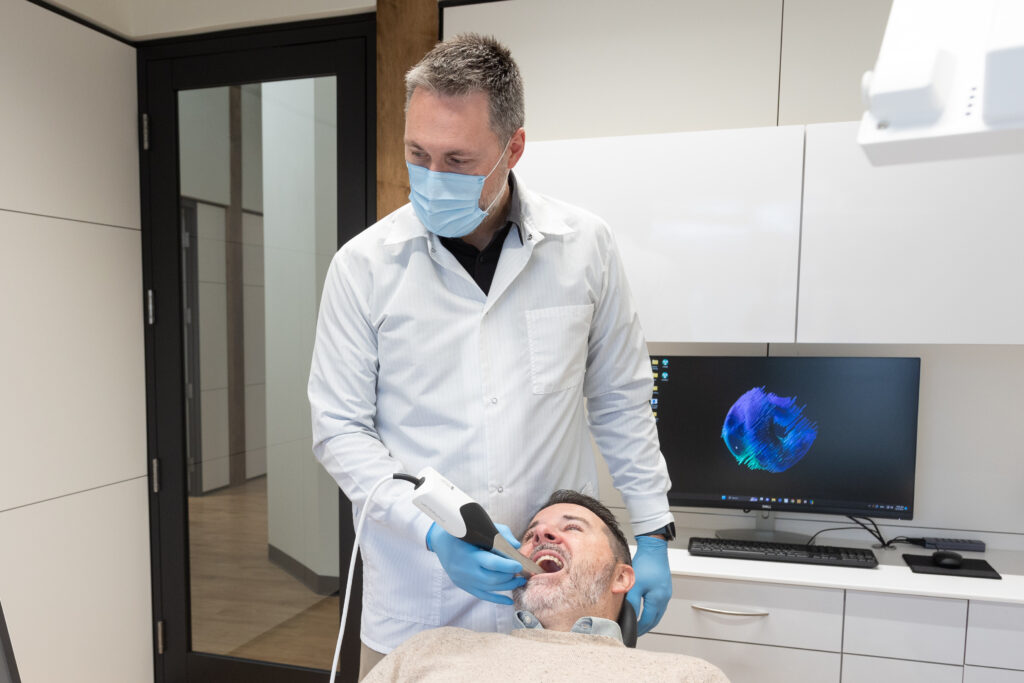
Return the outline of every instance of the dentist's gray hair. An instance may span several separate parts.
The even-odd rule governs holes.
[[[469,33],[460,35],[435,45],[405,76],[406,90],[406,111],[416,87],[444,96],[463,96],[482,91],[488,97],[490,126],[502,143],[508,141],[515,132],[525,124],[525,109],[523,84],[520,72],[508,49],[492,37]]]

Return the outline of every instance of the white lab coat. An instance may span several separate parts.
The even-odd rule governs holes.
[[[324,287],[308,389],[313,415],[314,453],[359,511],[376,481],[396,471],[415,473],[429,464],[484,506],[496,522],[508,524],[517,535],[554,489],[571,488],[597,496],[597,478],[590,436],[592,432],[630,511],[634,534],[654,530],[672,521],[666,497],[669,481],[650,406],[652,378],[646,346],[611,233],[601,219],[574,207],[527,191],[518,185],[522,230],[509,230],[488,296],[484,294],[450,252],[419,221],[407,204],[349,241],[334,257]],[[361,638],[369,647],[385,653],[424,628],[448,625],[483,631],[511,631],[513,608],[480,601],[454,586],[424,540],[431,521],[410,502],[411,484],[396,480],[383,485],[374,497],[360,543],[365,570]]]

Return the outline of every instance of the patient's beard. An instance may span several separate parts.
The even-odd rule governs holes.
[[[555,585],[549,585],[545,582],[528,581],[526,585],[513,590],[513,598],[516,609],[529,611],[543,622],[546,615],[572,613],[582,616],[597,616],[588,611],[596,607],[608,593],[617,564],[613,562],[604,570],[594,562],[582,559],[575,561],[570,557],[570,567],[566,570],[567,574]],[[544,549],[543,544],[536,549]]]

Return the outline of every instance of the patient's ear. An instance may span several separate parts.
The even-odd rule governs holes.
[[[632,588],[635,582],[635,574],[632,566],[624,563],[618,563],[611,583],[610,590],[612,594],[625,594]]]

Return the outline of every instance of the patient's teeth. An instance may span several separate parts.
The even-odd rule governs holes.
[[[539,566],[544,569],[546,573],[553,573],[561,570],[564,566],[564,564],[560,557],[552,554],[543,554],[535,559]]]

